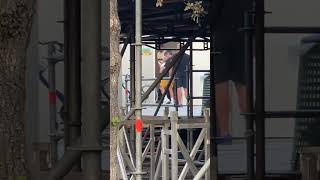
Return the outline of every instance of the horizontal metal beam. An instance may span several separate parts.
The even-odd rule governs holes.
[[[192,72],[208,72],[209,74],[210,70],[192,70]]]
[[[320,117],[320,111],[318,110],[299,110],[295,111],[266,111],[265,114],[265,118],[305,118]],[[253,113],[241,113],[241,115],[248,116],[254,116],[257,114]]]
[[[320,27],[265,27],[265,33],[279,34],[284,33],[286,34],[289,33],[293,34],[298,33],[307,34],[320,33]]]
[[[195,99],[210,99],[210,96],[196,96],[198,97],[193,96],[189,96],[188,98]]]

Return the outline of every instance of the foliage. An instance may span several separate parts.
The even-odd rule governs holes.
[[[188,2],[187,1],[186,6],[184,10],[185,11],[191,10],[192,11],[192,15],[191,16],[192,20],[196,22],[196,23],[200,25],[199,19],[207,14],[206,10],[205,12],[203,5],[202,7],[202,1],[196,1],[194,2]]]
[[[156,7],[162,7],[163,5],[163,0],[157,0],[156,5]]]
[[[184,4],[186,5],[184,11],[192,11],[191,19],[199,25],[200,25],[200,18],[206,15],[207,13],[204,8],[202,4],[202,1],[188,1]],[[163,1],[165,0],[157,0],[156,5],[156,7],[162,7],[163,5]]]
[[[120,123],[121,120],[119,116],[114,116],[114,118],[113,116],[111,121],[113,126],[115,126]]]

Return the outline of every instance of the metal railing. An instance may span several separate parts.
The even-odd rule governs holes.
[[[182,180],[186,178],[188,172],[191,171],[193,177],[201,178],[204,175],[206,180],[210,180],[210,174],[208,170],[210,165],[210,138],[209,109],[204,110],[204,118],[202,118],[183,120],[178,119],[178,115],[176,111],[170,113],[171,117],[169,119],[169,109],[167,106],[164,111],[164,117],[151,120],[143,119],[144,126],[150,128],[150,138],[146,141],[142,142],[142,144],[146,144],[143,149],[142,158],[142,164],[150,169],[148,174],[145,173],[144,176],[149,177],[150,180],[156,180],[161,177],[164,180],[172,179],[173,180]],[[132,179],[137,175],[135,174],[136,168],[134,164],[134,156],[127,132],[127,128],[129,129],[133,125],[133,121],[122,121],[119,125],[119,133],[124,136],[124,143],[119,142],[117,146],[117,156],[121,174],[123,179]],[[201,132],[197,139],[193,149],[189,152],[179,134],[179,129],[189,129],[192,128],[200,128]],[[195,159],[198,152],[204,152],[204,165],[200,170],[196,166]],[[179,162],[182,160],[178,158],[179,151],[181,153],[185,162],[182,171],[178,171]],[[161,129],[161,134],[157,136],[155,132],[156,127]],[[212,179],[216,179],[216,174],[211,174]],[[200,150],[202,143],[203,145],[203,151]],[[169,164],[171,164],[171,172],[169,169]],[[148,164],[146,163],[146,159],[149,159]],[[171,141],[169,144],[169,137]],[[169,157],[171,154],[171,160]]]

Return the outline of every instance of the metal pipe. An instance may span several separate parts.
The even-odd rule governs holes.
[[[73,166],[81,157],[82,152],[80,151],[74,151],[66,150],[61,160],[56,164],[55,168],[51,169],[48,176],[48,180],[60,180],[71,170]]]
[[[131,37],[133,32],[133,28],[130,28],[130,30],[128,34],[127,39],[124,41],[123,46],[120,53],[121,55],[122,58],[123,56],[126,51],[127,47],[131,40]]]
[[[154,177],[156,168],[155,163],[155,130],[154,125],[150,125],[150,139],[151,143],[150,152],[150,175],[151,179]]]
[[[197,97],[193,96],[195,97],[190,97],[190,99],[210,99],[210,96],[195,96]]]
[[[215,56],[214,47],[214,31],[213,31],[215,23],[215,19],[214,15],[215,11],[214,0],[211,0],[210,3],[210,87],[210,138],[210,163],[213,164],[218,164],[218,163],[214,161],[217,161],[217,145],[215,139],[217,135],[217,126],[216,122],[217,122],[216,108],[216,104],[215,79],[215,73],[214,54]],[[217,167],[213,165],[210,169],[210,176],[213,177],[217,174],[218,169]]]
[[[256,58],[256,103],[255,101],[256,116],[255,121],[256,119],[256,180],[264,180],[265,174],[265,119],[264,115],[265,111],[265,78],[264,50],[265,46],[264,41],[264,29],[265,31],[264,22],[265,11],[264,4],[264,0],[256,0],[255,3],[255,42],[256,46],[255,50]]]
[[[195,177],[194,176],[193,180],[198,180],[202,179],[202,178],[208,170],[210,167],[210,157],[208,161],[206,161],[206,162],[202,167]]]
[[[56,108],[56,100],[55,71],[55,60],[49,59],[48,60],[48,76],[49,96],[49,111],[50,131],[50,161],[51,167],[54,167],[57,160],[58,155],[57,148],[57,136],[56,129],[57,131],[56,120],[57,111]],[[48,53],[49,57],[52,57],[54,48],[53,45],[49,45],[48,48]]]
[[[101,75],[101,0],[91,0],[89,1],[83,1],[83,33],[83,45],[84,49],[83,56],[83,65],[84,73],[83,80],[84,84],[83,89],[83,123],[82,146],[91,149],[96,149],[97,147],[101,147],[100,136],[101,138],[100,127],[101,114],[100,103],[100,92],[99,87]],[[84,179],[89,180],[100,180],[101,176],[101,160],[100,151],[91,150],[83,153],[83,165]]]
[[[141,39],[142,31],[142,4],[141,0],[136,0],[135,3],[135,42],[136,48],[135,55],[136,59],[135,70],[135,87],[136,93],[135,100],[135,117],[136,139],[136,173],[135,171],[136,176],[135,180],[142,180],[142,126],[143,128],[142,121],[142,106],[141,91],[142,85],[141,81],[142,71],[142,53],[141,55],[142,49]]]
[[[70,8],[68,12],[69,14],[69,21],[68,23],[70,32],[68,37],[69,41],[68,55],[69,67],[68,75],[69,79],[69,91],[67,99],[68,103],[68,115],[69,123],[68,122],[69,129],[69,133],[70,143],[71,147],[74,144],[75,140],[79,138],[81,134],[81,12],[80,14],[81,8],[81,1],[77,0],[69,0]],[[81,171],[81,161],[80,158],[74,169],[76,171]]]
[[[131,108],[134,107],[135,97],[135,85],[134,87],[135,80],[134,82],[135,78],[135,47],[134,45],[130,45],[130,96],[131,104]]]
[[[245,31],[244,36],[244,52],[246,79],[246,92],[247,100],[246,98],[247,108],[247,112],[254,112],[253,101],[254,101],[253,96],[253,51],[252,53],[253,48],[252,25],[251,18],[252,16],[247,12],[245,12],[244,17],[244,25],[247,30]],[[246,132],[245,136],[247,137],[246,145],[247,149],[247,168],[248,180],[253,180],[255,171],[254,166],[254,119],[251,117],[246,117]]]
[[[189,88],[188,86],[189,90],[189,93],[188,98],[191,97],[193,97],[193,47],[191,44],[190,49],[190,54],[189,75]],[[193,115],[193,98],[190,98],[189,101],[189,105],[190,111],[189,109],[190,113],[190,116],[192,119]]]
[[[174,180],[178,180],[178,147],[177,138],[179,134],[178,133],[178,129],[177,125],[178,121],[178,114],[176,111],[172,111],[171,114],[171,144],[171,179]]]
[[[192,72],[208,72],[209,74],[210,70],[192,70]]]
[[[267,111],[264,113],[264,117],[267,118],[311,118],[320,117],[320,111],[318,110],[299,110],[297,111]],[[253,117],[257,115],[253,113],[242,113],[243,115],[247,116],[251,116]]]
[[[130,108],[133,108],[135,105],[135,71],[135,47],[134,45],[130,45],[130,96],[129,94],[130,100]],[[131,126],[130,133],[130,138],[131,146],[134,150],[135,148],[135,133],[134,126]],[[133,157],[135,157],[135,153],[133,150]]]
[[[65,151],[70,144],[69,131],[69,111],[68,106],[69,106],[68,102],[69,92],[70,87],[69,84],[69,66],[70,68],[69,61],[69,33],[70,35],[69,28],[69,11],[70,7],[69,2],[71,1],[65,0],[64,1],[64,98],[65,96],[64,100],[63,105],[64,103],[64,110],[63,108],[64,114],[64,134],[65,132],[64,141]]]
[[[292,34],[301,34],[299,33],[306,34],[315,34],[320,33],[320,27],[265,27],[265,33],[275,34],[279,34],[283,33],[287,34],[291,33]]]

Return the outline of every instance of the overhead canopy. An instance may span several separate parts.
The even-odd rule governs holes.
[[[199,25],[191,19],[191,11],[184,11],[185,7],[185,2],[182,0],[163,0],[163,7],[156,7],[156,0],[142,0],[142,31],[144,41],[150,40],[151,41],[167,41],[164,39],[174,39],[178,41],[183,40],[193,35],[197,31],[199,30]],[[118,0],[119,6],[118,8],[121,25],[122,41],[127,36],[124,36],[130,33],[130,27],[134,29],[135,17],[135,4],[134,0]],[[203,22],[200,28],[208,27],[207,22]],[[208,1],[204,0],[203,4],[206,6],[208,5]],[[204,35],[204,37],[209,37],[209,35]]]

